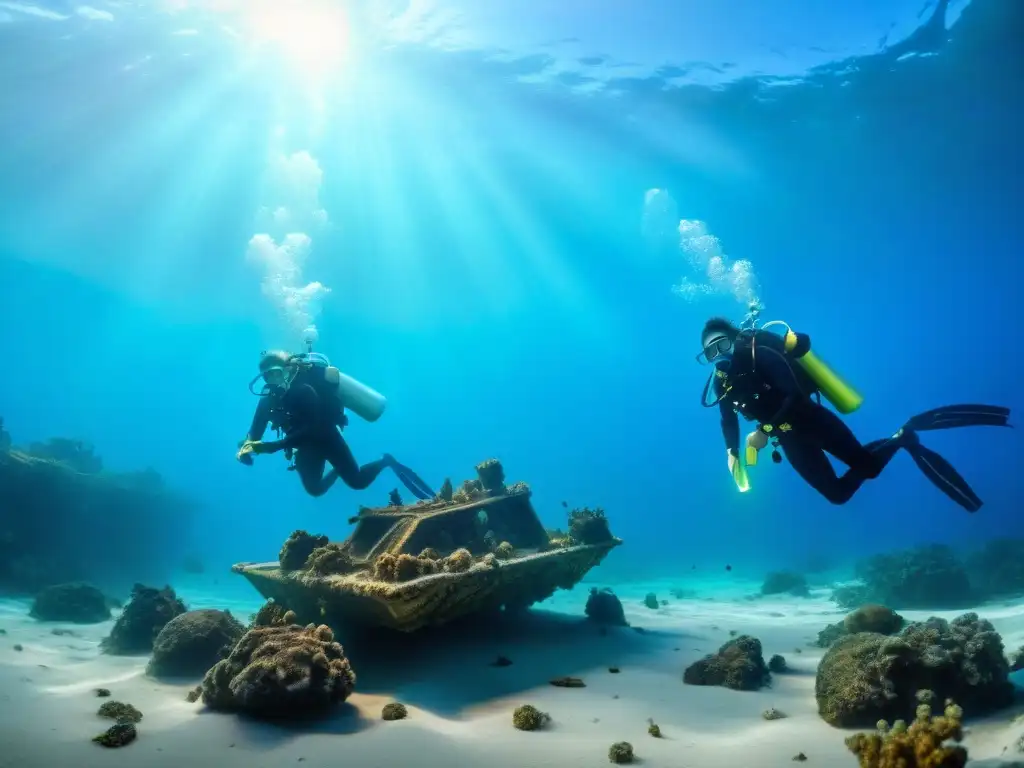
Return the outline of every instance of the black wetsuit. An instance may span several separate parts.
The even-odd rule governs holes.
[[[321,396],[313,386],[300,375],[282,394],[272,393],[261,398],[248,435],[249,440],[260,441],[270,423],[284,431],[285,437],[281,440],[263,443],[262,453],[272,453],[286,449],[294,449],[295,467],[305,489],[310,495],[319,496],[327,492],[339,476],[351,489],[360,490],[369,487],[388,463],[383,459],[359,466],[339,430],[347,421],[339,404]],[[323,475],[327,461],[332,465],[334,472]]]
[[[866,480],[877,477],[902,445],[898,440],[889,438],[863,445],[839,416],[815,400],[818,391],[813,381],[785,350],[780,335],[759,330],[755,335],[745,332],[737,340],[731,360],[717,364],[713,388],[719,403],[723,435],[728,449],[736,457],[740,456],[740,432],[737,413],[764,426],[770,425],[769,435],[777,440],[789,461],[804,480],[833,504],[845,504]],[[841,476],[837,475],[826,454],[830,454],[847,465],[850,469]],[[793,353],[798,355],[810,348],[809,336],[797,333],[798,343]]]

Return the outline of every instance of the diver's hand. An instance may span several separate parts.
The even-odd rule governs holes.
[[[253,441],[246,440],[242,442],[239,450],[236,455],[236,459],[241,463],[250,466],[253,464],[253,455],[259,452],[256,447],[260,443]]]

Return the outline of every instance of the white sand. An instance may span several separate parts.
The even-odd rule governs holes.
[[[329,721],[300,731],[209,712],[184,700],[190,684],[168,685],[145,677],[146,657],[113,657],[100,654],[98,644],[113,622],[88,626],[36,622],[27,615],[28,603],[0,602],[0,698],[0,768],[127,766],[180,768],[186,764],[228,768],[275,768],[301,762],[305,768],[487,765],[491,768],[606,766],[609,744],[622,739],[633,743],[640,764],[652,768],[789,768],[796,753],[806,753],[809,766],[856,766],[842,742],[847,733],[824,724],[815,712],[814,671],[823,651],[809,646],[819,630],[842,615],[822,591],[807,599],[747,599],[737,590],[714,599],[672,599],[668,582],[615,587],[634,629],[609,630],[605,636],[581,620],[587,587],[554,596],[541,612],[515,626],[458,634],[442,650],[425,640],[397,642],[386,665],[378,647],[373,662],[361,661],[357,645],[346,645],[359,678],[358,691]],[[773,687],[751,693],[684,685],[680,679],[685,666],[728,640],[730,629],[760,637],[767,657],[776,652],[785,655],[794,673],[774,676]],[[1014,745],[1024,728],[1012,722],[1016,709],[971,725],[966,743],[973,758],[1018,757]],[[89,740],[111,724],[94,713],[101,703],[111,700],[130,702],[144,713],[137,742],[123,749],[104,749]],[[1024,644],[1024,603],[979,609],[1001,632],[1008,650]],[[511,728],[512,709],[528,702],[551,714],[552,724],[544,732],[524,733]],[[243,620],[260,605],[258,599],[233,604],[186,593],[190,607],[227,607]],[[403,722],[382,722],[379,709],[393,699],[407,704],[411,715]],[[562,689],[548,685],[549,678],[567,675],[583,677],[586,689]],[[641,601],[648,590],[671,602],[656,611],[644,607]],[[784,711],[789,718],[765,722],[760,713],[771,706]],[[659,723],[664,739],[647,735],[647,718]],[[489,666],[499,653],[514,660],[510,667]],[[112,699],[96,698],[95,687],[110,688]],[[75,635],[53,635],[53,628],[70,629]],[[607,672],[610,665],[621,667],[619,675]]]

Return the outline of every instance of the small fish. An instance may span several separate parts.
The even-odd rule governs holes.
[[[728,564],[725,567],[726,572],[727,571],[731,571],[732,570],[732,566]]]
[[[568,508],[568,504],[564,499],[561,503],[562,507],[564,508]]]

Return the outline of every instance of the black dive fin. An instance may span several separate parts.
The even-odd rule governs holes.
[[[977,404],[962,404],[942,407],[930,410],[913,417],[908,422],[906,427],[914,431],[923,431],[974,426],[1009,426],[1010,409],[1006,407]]]
[[[430,488],[417,474],[407,467],[395,461],[392,468],[398,478],[409,491],[420,500],[429,500],[435,497],[435,493]]]
[[[905,448],[924,475],[938,488],[954,501],[971,513],[978,511],[983,503],[966,481],[947,460],[935,452],[919,444],[915,444]]]

